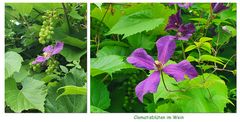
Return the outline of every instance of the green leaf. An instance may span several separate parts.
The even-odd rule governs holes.
[[[222,60],[220,58],[212,56],[213,55],[203,55],[200,57],[200,61],[214,62],[219,64],[224,65]]]
[[[68,73],[68,70],[65,66],[61,65],[60,64],[60,68],[64,73]]]
[[[129,45],[128,44],[120,41],[116,41],[107,39],[106,40],[102,40],[104,41],[100,43],[100,47],[109,46],[116,46],[127,47],[128,49]]]
[[[162,77],[161,76],[160,84],[159,84],[157,92],[153,94],[154,98],[154,102],[157,103],[157,102],[160,98],[169,99],[177,99],[178,97],[182,97],[180,96],[176,96],[175,93],[168,92],[164,86]],[[179,89],[176,84],[178,83],[175,81],[176,80],[172,78],[167,75],[168,74],[163,73],[163,77],[166,85],[168,89],[173,90],[179,90]]]
[[[74,94],[70,95],[64,95],[60,97],[57,99],[58,96],[57,91],[60,87],[61,90],[61,86],[63,88],[66,86],[83,87],[85,85],[86,81],[86,74],[83,69],[73,68],[64,76],[64,77],[61,81],[56,83],[58,84],[53,86],[49,88],[48,89],[48,95],[46,101],[45,107],[46,112],[56,113],[57,112],[63,113],[63,112],[67,113],[80,112],[86,112],[87,108],[87,96],[85,95]],[[74,88],[74,91],[70,92],[68,87],[66,87],[67,89],[66,93],[73,93],[78,91]]]
[[[156,108],[155,112],[168,113],[177,113],[181,112],[181,110],[178,106],[177,104],[171,103],[166,103],[161,105],[160,105]]]
[[[156,37],[155,35],[147,35],[142,33],[139,33],[135,34],[131,36],[130,36],[126,39],[128,39],[128,42],[134,49],[139,48],[144,48],[148,50],[149,50],[153,49],[155,45]]]
[[[199,40],[200,43],[204,43],[212,40],[212,38],[208,37],[201,37]]]
[[[93,3],[100,9],[101,9],[102,3]]]
[[[183,81],[180,85],[181,88],[181,85],[186,88],[187,87],[192,87],[191,89],[185,92],[182,92],[182,94],[188,96],[186,99],[181,99],[176,100],[176,103],[180,106],[181,106],[183,112],[224,112],[224,109],[227,103],[229,102],[228,97],[228,92],[227,87],[225,83],[222,79],[217,76],[213,74],[208,74],[206,73],[202,75],[204,76],[199,76],[190,81],[184,82]]]
[[[133,66],[129,64],[127,64],[124,62],[123,61],[123,57],[115,55],[108,55],[110,56],[106,56],[97,58],[91,58],[91,76],[95,76],[100,74],[107,73],[110,75],[113,75],[111,74],[117,71],[120,71],[122,69],[129,68],[133,68]]]
[[[104,110],[108,108],[110,105],[110,100],[111,102],[109,95],[109,91],[107,90],[107,86],[100,81],[94,78],[91,78],[91,94],[90,92],[91,100],[91,106],[94,106]]]
[[[197,61],[199,60],[194,57],[190,55],[187,57],[187,60],[190,62],[195,62],[193,61],[197,62],[199,62]]]
[[[199,40],[199,42],[194,42],[197,47],[200,47],[205,43],[212,40],[212,38],[206,37],[201,37]]]
[[[93,113],[108,113],[108,112],[103,110],[100,108],[96,107],[92,105],[90,107],[90,112]]]
[[[62,51],[59,53],[64,56],[68,62],[70,62],[75,61],[73,60],[79,61],[81,57],[82,56],[86,54],[86,50],[85,49],[83,50],[80,49],[69,45],[64,45],[64,47]]]
[[[146,10],[142,10],[144,11],[137,12],[130,15],[121,17],[119,21],[115,24],[107,34],[107,35],[112,34],[124,34],[124,37],[122,38],[125,38],[131,35],[141,32],[146,31],[146,32],[152,30],[162,24],[163,24],[164,19],[162,18],[154,18],[151,12]]]
[[[227,44],[232,36],[231,32],[228,32],[228,30],[223,30],[221,27],[217,33],[219,33],[215,36],[214,37],[213,39],[215,43],[217,46],[225,44]]]
[[[63,79],[64,85],[68,85],[81,86],[85,85],[86,81],[86,74],[83,69],[74,68],[72,69],[65,75]]]
[[[154,94],[154,100],[156,103],[159,98],[167,99],[171,99],[173,100],[175,105],[179,108],[179,112],[224,112],[225,105],[229,102],[228,98],[228,94],[227,87],[225,83],[222,79],[217,76],[213,74],[206,74],[200,75],[197,77],[191,80],[185,80],[178,83],[177,82],[173,83],[174,79],[173,78],[169,78],[168,76],[164,74],[164,78],[166,83],[168,83],[166,86],[171,90],[183,90],[180,92],[164,92],[166,91],[164,87],[161,87],[161,82],[157,92],[157,93]],[[168,111],[172,112],[176,112],[175,106],[173,109],[168,108]],[[163,112],[167,110],[164,110],[158,109],[158,112]],[[168,105],[163,105],[166,106]]]
[[[219,14],[221,20],[226,20],[231,19],[235,21],[236,21],[236,11],[230,10],[232,9],[229,9],[225,10],[220,13]]]
[[[28,77],[29,78],[25,78],[21,84],[22,85],[22,89],[20,91],[17,87],[17,85],[14,79],[12,78],[7,79],[5,82],[5,99],[7,106],[8,106],[15,112],[22,112],[23,110],[36,109],[42,112],[44,112],[44,106],[45,98],[47,94],[47,90],[45,84],[44,86],[44,82]]]
[[[53,38],[55,40],[60,40],[64,42],[64,44],[67,44],[81,49],[85,49],[86,47],[86,42],[81,40],[78,38],[77,38],[70,36],[64,32],[63,31],[62,29],[64,28],[60,27],[58,29],[57,27],[54,31]],[[64,30],[66,30],[65,27]]]
[[[62,86],[58,83],[58,85],[54,87],[50,87],[48,90],[48,95],[46,99],[46,101],[45,108],[46,112],[51,113],[86,113],[87,109],[87,97],[84,95],[67,95],[63,96],[58,99],[57,100],[58,95],[56,90]]]
[[[135,4],[131,5],[131,3],[129,4],[132,6],[130,6],[124,11],[126,15],[130,15],[136,13],[137,13],[144,10],[149,11],[153,17],[154,18],[161,18],[163,19],[163,23],[161,24],[156,28],[152,31],[151,30],[151,35],[164,35],[168,33],[165,30],[165,28],[168,22],[168,20],[171,15],[176,13],[177,11],[173,9],[172,9],[165,5],[160,3],[158,4],[147,3]]]
[[[16,10],[15,11],[24,16],[28,16],[32,10],[33,8],[33,4],[25,3],[7,3],[7,5],[11,5],[9,6],[14,7],[12,8]]]
[[[122,15],[123,15],[120,9],[116,9],[113,5],[113,9],[115,10],[113,15],[112,11],[108,10],[105,8],[103,7],[105,6],[101,6],[101,8],[97,7],[96,7],[92,10],[91,11],[91,17],[93,17],[99,20],[100,21],[104,21],[103,22],[108,28],[112,28],[117,22]],[[102,20],[103,16],[105,18]]]
[[[114,46],[104,46],[103,48],[98,51],[96,55],[98,56],[96,57],[102,57],[112,55],[126,56],[129,52],[127,48],[126,47]]]
[[[189,20],[200,22],[204,24],[208,23],[206,22],[208,21],[204,18],[190,18]]]
[[[196,45],[192,45],[188,46],[185,50],[185,52],[188,52],[194,49],[196,49]]]
[[[5,55],[5,79],[6,79],[12,76],[14,72],[19,72],[20,69],[22,65],[21,62],[23,62],[23,60],[21,56],[21,55],[18,54],[18,53],[10,51],[11,52],[6,52]]]
[[[201,49],[202,49],[208,52],[209,53],[213,52],[212,51],[212,47],[210,43],[208,42],[206,42],[201,45]]]
[[[29,74],[28,69],[26,65],[24,66],[22,66],[19,72],[15,72],[13,76],[16,82],[22,82],[24,78],[25,79],[30,73]]]
[[[76,10],[72,10],[68,15],[75,19],[81,20],[85,18],[81,16],[80,16]]]
[[[232,37],[235,37],[236,35],[236,28],[235,28],[231,26],[226,26],[228,25],[222,27],[222,28],[229,32],[230,34],[231,32]]]
[[[64,92],[59,95],[56,99],[56,100],[65,95],[87,95],[87,91],[86,87],[71,86],[63,86],[65,87],[61,87],[56,91],[59,92],[61,91],[59,90],[64,90]]]

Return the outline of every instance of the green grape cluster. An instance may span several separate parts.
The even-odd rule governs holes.
[[[124,98],[124,102],[123,106],[126,111],[130,111],[129,112],[133,110],[132,106],[134,106],[135,101],[136,103],[137,98],[135,94],[135,88],[137,84],[137,80],[135,79],[138,79],[137,73],[138,75],[139,73],[138,71],[130,77],[128,81],[123,84],[124,86],[125,88],[126,86],[126,94]]]
[[[41,64],[32,64],[32,62],[29,63],[31,69],[35,72],[39,72],[37,73],[41,72],[42,69]]]
[[[54,22],[53,24],[54,21],[57,17],[57,13],[54,9],[53,11],[47,10],[45,13],[45,15],[41,17],[44,19],[43,24],[39,33],[39,43],[44,44],[48,43],[51,38],[52,34],[54,34],[54,30],[53,32],[54,28],[53,26]]]
[[[59,62],[57,60],[51,59],[47,61],[47,69],[44,71],[48,74],[52,74],[55,70],[56,71],[59,65]]]

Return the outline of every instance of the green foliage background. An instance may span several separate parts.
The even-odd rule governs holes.
[[[49,112],[53,113],[60,112],[86,112],[87,108],[86,85],[87,81],[86,74],[86,66],[87,62],[86,49],[86,32],[87,14],[86,10],[87,6],[85,3],[6,3],[5,6],[5,112]],[[60,41],[64,42],[64,47],[60,54],[58,54],[50,59],[58,63],[54,65],[54,71],[48,73],[45,64],[34,66],[30,64],[38,55],[42,55],[42,49],[48,45],[55,45],[56,41]],[[53,29],[52,35],[49,34],[45,44],[39,42],[39,31],[45,31],[42,26],[46,20],[51,19],[44,17],[47,11],[56,11],[56,17],[53,21],[52,29]]]
[[[226,3],[230,8],[217,14],[212,14],[210,7],[210,3],[195,3],[189,9],[180,8],[176,5],[170,6],[168,4],[154,3],[108,3],[104,4],[91,4],[91,96],[91,112],[171,112],[236,112],[236,4],[232,3]],[[181,9],[182,15],[183,23],[195,23],[196,31],[188,41],[183,42],[184,49],[182,50],[181,41],[176,41],[177,47],[175,52],[168,64],[179,62],[183,60],[185,54],[187,60],[197,69],[199,76],[191,80],[185,80],[178,83],[172,78],[165,74],[163,75],[168,88],[172,90],[182,90],[182,92],[168,92],[164,87],[161,81],[157,93],[145,95],[143,104],[138,100],[135,94],[135,88],[137,84],[146,78],[152,72],[136,68],[126,62],[126,58],[130,55],[132,51],[138,48],[143,48],[147,50],[148,54],[157,58],[157,51],[155,45],[156,40],[161,37],[167,35],[174,35],[174,32],[163,31],[168,22],[168,19],[171,15],[176,13],[178,9]]]

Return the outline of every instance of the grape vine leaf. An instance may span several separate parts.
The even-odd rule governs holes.
[[[75,19],[81,20],[85,18],[81,16],[80,16],[76,10],[72,10],[68,15]]]
[[[87,108],[87,97],[86,95],[72,94],[70,94],[74,92],[70,90],[70,92],[69,93],[69,88],[66,87],[72,86],[70,87],[75,87],[74,90],[77,87],[84,87],[84,86],[86,82],[86,74],[83,69],[73,68],[65,75],[65,77],[64,78],[54,86],[48,88],[48,96],[46,97],[46,101],[45,108],[46,112],[60,113],[64,112],[71,113],[75,112],[79,112],[81,113],[86,112]],[[58,90],[63,88],[67,88],[67,94],[63,95],[64,96],[59,97]],[[75,93],[77,92],[75,91],[74,91]]]
[[[177,11],[173,9],[169,8],[170,7],[163,4],[152,4],[146,3],[142,3],[140,4],[135,4],[132,6],[128,8],[123,12],[127,15],[129,15],[143,10],[147,10],[151,12],[154,19],[155,18],[160,18],[164,19],[162,24],[161,24],[153,30],[151,32],[152,35],[164,35],[168,33],[165,30],[165,28],[168,22],[168,20],[171,15],[176,13]]]
[[[113,14],[112,11],[111,11],[107,9],[102,6],[101,8],[97,7],[96,7],[92,10],[91,11],[91,17],[98,19],[98,20],[103,22],[108,28],[112,28],[117,22],[122,15],[123,15],[121,11],[119,10],[121,9],[115,9],[115,7],[114,5],[113,8],[114,9],[116,10],[114,12]],[[104,16],[104,20],[103,18]]]
[[[14,10],[20,14],[24,16],[25,16],[29,15],[33,8],[33,4],[23,3],[10,3],[6,4],[11,6],[12,7],[13,7]]]
[[[122,69],[129,68],[133,68],[133,66],[124,62],[123,61],[123,57],[116,55],[108,55],[110,56],[106,56],[97,58],[91,58],[91,76],[95,76],[100,74],[107,73],[111,76],[113,72],[120,71]]]
[[[73,68],[64,76],[63,80],[63,84],[66,85],[82,86],[84,86],[86,82],[86,74],[83,69]]]
[[[76,94],[81,95],[87,95],[87,91],[86,87],[81,87],[70,85],[69,86],[65,86],[61,87],[56,91],[59,92],[62,90],[64,90],[57,98],[57,99],[65,95],[78,95]]]
[[[9,78],[10,77],[15,73],[13,72],[19,72],[20,69],[22,65],[21,62],[23,62],[23,60],[21,56],[21,55],[18,54],[18,53],[11,51],[7,52],[5,54],[5,79]]]
[[[96,55],[98,56],[96,57],[102,57],[106,56],[113,55],[125,56],[129,54],[129,49],[125,48],[127,47],[115,46],[104,46],[103,48],[98,51]]]
[[[109,96],[110,94],[108,90],[106,85],[102,82],[94,78],[91,78],[91,87],[90,92],[91,90],[90,94],[91,98],[91,106],[94,106],[104,110],[108,108],[110,105],[110,101],[111,101]]]
[[[91,105],[90,108],[91,113],[109,113],[106,111],[102,110],[102,109]]]
[[[167,103],[157,106],[157,109],[156,107],[155,112],[162,113],[177,113],[181,112],[181,110],[176,104],[172,103]]]
[[[85,51],[80,49],[81,48],[79,48],[72,46],[68,45],[64,45],[64,47],[62,51],[59,53],[64,56],[68,62],[70,62],[76,60],[76,61],[80,60],[81,57],[86,54],[86,49]]]
[[[111,29],[106,35],[115,34],[124,34],[123,38],[125,38],[131,35],[145,31],[147,31],[146,32],[154,29],[160,25],[163,24],[164,20],[163,18],[155,18],[149,10],[145,10],[131,14],[130,15],[121,17],[120,19]]]
[[[166,92],[165,88],[161,86],[162,84],[158,87],[158,91],[154,95],[154,101],[157,102],[159,98],[167,99],[171,99],[174,101],[174,105],[176,105],[180,108],[182,112],[224,112],[225,105],[229,102],[228,98],[228,94],[227,87],[222,79],[217,76],[213,74],[206,74],[208,73],[201,75],[191,80],[185,80],[174,85],[172,84],[167,84],[167,87],[171,90],[177,90],[181,89],[186,91],[178,92]],[[170,82],[174,83],[174,79],[169,77],[165,74],[164,77],[166,83]],[[203,78],[205,78],[204,82]]]
[[[22,85],[22,89],[20,91],[18,88],[16,82],[13,78],[8,78],[5,83],[5,91],[6,89],[5,96],[6,104],[15,112],[20,112],[24,110],[32,109],[36,109],[42,112],[44,112],[44,106],[45,98],[47,94],[47,88],[42,81],[36,80],[30,77],[28,77],[24,79],[21,84]]]
[[[199,76],[187,82],[182,82],[182,83],[178,85],[181,87],[185,87],[189,86],[193,88],[186,92],[181,93],[185,95],[189,97],[185,99],[179,99],[175,102],[180,106],[181,106],[183,112],[224,112],[224,109],[227,103],[229,103],[228,94],[228,90],[226,85],[224,81],[216,75],[212,74],[205,73],[205,74]]]
[[[84,95],[65,95],[57,99],[58,95],[56,90],[63,86],[59,83],[56,86],[48,88],[48,94],[46,98],[45,111],[48,113],[77,113],[75,112],[81,113],[85,113],[87,109],[87,97]]]
[[[134,49],[139,48],[144,48],[148,50],[149,50],[153,49],[155,45],[156,37],[155,35],[147,35],[143,33],[138,33],[136,34],[135,34],[131,36],[127,37],[128,41],[128,42]]]

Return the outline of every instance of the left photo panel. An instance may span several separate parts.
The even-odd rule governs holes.
[[[87,78],[86,74],[87,70],[87,3],[5,3],[5,112],[8,113],[87,113]]]

